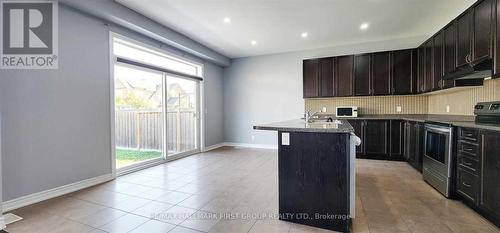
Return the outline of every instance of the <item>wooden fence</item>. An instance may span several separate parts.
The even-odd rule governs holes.
[[[161,111],[134,111],[116,110],[115,115],[115,138],[116,146],[120,148],[139,150],[162,150],[164,123]],[[171,111],[167,112],[167,149],[169,153],[191,150],[195,149],[196,141],[196,119],[193,111],[188,111],[182,110],[180,111]]]

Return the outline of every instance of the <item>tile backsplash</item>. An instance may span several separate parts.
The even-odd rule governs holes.
[[[434,95],[428,95],[428,114],[440,114],[463,115],[473,115],[473,108],[477,102],[494,101],[500,101],[500,79],[495,80],[486,80],[483,87],[479,87],[471,88],[454,92],[445,93]],[[450,112],[445,111],[448,105]]]
[[[464,89],[452,89],[442,93],[423,95],[401,96],[346,97],[326,98],[305,99],[305,110],[319,111],[325,106],[328,113],[335,113],[335,107],[340,106],[356,106],[360,107],[359,114],[438,114],[461,115],[473,115],[473,107],[478,102],[500,100],[500,79],[495,80],[486,80],[484,86]],[[396,111],[399,105],[401,108],[401,112]],[[449,106],[449,112],[447,112],[447,106]]]

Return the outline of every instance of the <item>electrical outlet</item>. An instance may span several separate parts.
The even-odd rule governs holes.
[[[290,137],[289,133],[282,133],[281,138],[282,140],[280,141],[282,141],[281,145],[290,145]]]
[[[327,108],[326,107],[322,107],[322,111],[323,113],[327,112]]]
[[[255,140],[255,136],[253,134],[251,137],[252,142],[253,141]]]
[[[446,107],[446,112],[449,113],[450,111],[450,106],[448,104]]]
[[[397,110],[398,114],[400,112],[402,112],[402,107],[401,106],[397,106],[396,112]]]

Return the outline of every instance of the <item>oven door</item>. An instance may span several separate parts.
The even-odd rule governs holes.
[[[425,136],[424,159],[424,163],[428,169],[432,169],[434,173],[435,172],[445,176],[449,177],[451,171],[449,166],[451,158],[450,147],[452,142],[451,139],[451,128],[447,127],[430,125],[426,125],[425,130]]]

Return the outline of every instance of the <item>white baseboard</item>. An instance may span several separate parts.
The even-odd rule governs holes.
[[[102,183],[115,179],[112,174],[107,174],[100,176],[96,177],[66,185],[52,189],[24,196],[11,200],[3,202],[3,212],[6,212],[29,205],[60,196],[73,192],[96,185]]]
[[[239,147],[250,148],[267,149],[278,149],[278,145],[259,144],[254,144],[242,143],[228,142],[224,142],[225,146]]]
[[[217,143],[219,144],[215,144],[204,148],[202,152],[207,152],[218,148],[226,146],[225,145],[225,143]]]
[[[0,230],[2,230],[6,228],[5,220],[3,216],[3,215],[0,214]]]

